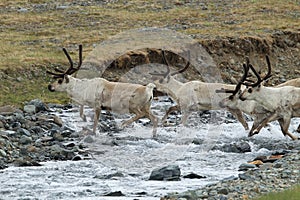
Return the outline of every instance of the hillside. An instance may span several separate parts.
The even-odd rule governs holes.
[[[159,27],[171,29],[187,35],[200,42],[214,59],[222,73],[225,82],[233,82],[239,77],[241,72],[240,67],[246,56],[250,57],[252,63],[262,70],[265,65],[264,58],[266,54],[270,55],[274,76],[269,84],[276,84],[292,78],[300,77],[300,3],[296,1],[271,0],[261,1],[221,1],[217,0],[205,1],[150,1],[117,1],[113,0],[99,1],[49,1],[41,0],[19,1],[0,1],[0,37],[1,47],[0,56],[1,60],[0,69],[1,86],[0,84],[0,105],[12,104],[19,106],[25,101],[37,98],[47,102],[69,102],[64,94],[52,94],[47,91],[47,87],[50,77],[46,76],[45,70],[55,66],[64,66],[68,63],[60,48],[65,47],[69,49],[72,56],[77,56],[77,44],[84,44],[84,56],[92,51],[94,46],[121,32],[135,28],[152,27]]]

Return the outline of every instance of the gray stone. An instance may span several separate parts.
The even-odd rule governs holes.
[[[0,149],[0,156],[2,157],[6,157],[7,156],[6,152],[2,149]]]
[[[23,111],[29,114],[33,114],[36,113],[36,109],[37,110],[35,105],[25,105],[23,109],[25,110]]]
[[[83,142],[88,143],[93,143],[95,141],[93,137],[90,135],[86,136],[83,140]]]
[[[239,171],[244,171],[245,170],[252,169],[256,168],[256,165],[247,163],[244,163],[239,166]]]
[[[34,105],[36,108],[36,112],[47,111],[49,110],[48,106],[42,102],[42,101],[38,99],[33,99],[35,100],[31,100],[27,105]]]
[[[19,128],[17,131],[18,134],[21,135],[31,136],[31,133],[27,130],[23,128]]]
[[[63,123],[60,117],[56,116],[54,116],[53,119],[55,124],[56,124],[61,127],[62,127]]]
[[[165,180],[170,181],[174,180],[176,181],[180,180],[181,171],[178,165],[168,165],[168,166],[153,170],[151,173],[149,180],[157,180],[161,181]]]
[[[222,188],[218,190],[218,194],[222,194],[227,195],[229,193],[227,188]]]
[[[28,144],[32,142],[32,138],[25,135],[22,135],[19,140],[19,143],[24,145]]]
[[[241,180],[253,180],[253,179],[250,175],[243,173],[244,174],[240,174],[238,175]]]

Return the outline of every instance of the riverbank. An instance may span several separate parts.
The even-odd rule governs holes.
[[[285,157],[278,159],[278,157],[265,163],[259,162],[254,162],[258,164],[255,164],[244,165],[248,168],[246,172],[242,172],[236,177],[228,178],[215,184],[208,185],[202,188],[178,194],[171,194],[161,199],[164,200],[180,199],[184,200],[205,199],[212,200],[216,199],[227,200],[239,200],[252,199],[271,192],[279,192],[293,187],[300,184],[300,172],[299,168],[300,164],[300,147],[295,148],[297,149],[283,152],[275,152],[275,155],[282,155]],[[295,199],[300,196],[296,194],[292,194],[288,199]]]
[[[299,183],[299,141],[294,141],[284,137],[280,131],[278,124],[272,123],[259,134],[254,137],[248,138],[243,128],[232,116],[225,112],[208,111],[201,113],[194,113],[189,120],[190,124],[187,128],[175,125],[179,120],[180,115],[172,115],[168,120],[169,127],[159,127],[157,140],[151,137],[151,124],[146,120],[140,120],[124,130],[117,127],[127,116],[111,115],[103,111],[99,127],[100,133],[97,137],[86,135],[92,127],[93,110],[86,108],[85,112],[88,117],[88,122],[83,122],[78,113],[78,107],[70,104],[66,105],[46,104],[39,100],[32,100],[26,104],[22,110],[16,110],[11,107],[2,108],[0,114],[1,135],[0,139],[1,149],[0,155],[1,159],[2,187],[0,193],[7,197],[34,197],[42,191],[53,191],[46,194],[45,198],[53,195],[59,198],[68,198],[72,196],[79,198],[100,198],[108,199],[113,197],[105,197],[106,194],[114,194],[121,198],[158,199],[163,196],[167,199],[175,199],[179,198],[188,199],[250,199],[265,193],[287,189]],[[177,165],[180,172],[178,181],[157,181],[149,180],[151,172],[156,169],[170,165]],[[155,102],[152,108],[159,117],[163,116],[165,109],[172,103],[164,98]],[[298,125],[299,120],[295,119],[290,126],[295,129]],[[12,188],[19,188],[20,193],[10,192]],[[54,180],[63,180],[63,186]],[[21,189],[19,183],[27,182]],[[35,181],[40,182],[37,188]],[[255,164],[247,163],[254,160]],[[55,181],[54,185],[48,183]],[[76,192],[71,188],[77,188]]]

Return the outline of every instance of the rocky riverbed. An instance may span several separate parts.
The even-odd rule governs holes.
[[[181,115],[171,115],[168,120],[166,126],[160,126],[158,130],[158,137],[153,140],[151,132],[152,127],[148,120],[143,119],[124,129],[118,129],[120,122],[129,116],[120,116],[102,112],[99,135],[95,136],[89,135],[92,125],[93,111],[88,108],[84,109],[89,121],[85,122],[79,117],[78,107],[74,105],[65,105],[45,104],[39,100],[33,100],[25,104],[22,110],[7,106],[1,108],[0,119],[1,170],[0,193],[2,198],[43,198],[110,199],[114,198],[123,199],[158,199],[162,197],[166,199],[241,199],[250,198],[264,193],[288,188],[295,184],[299,183],[299,141],[292,141],[282,135],[277,122],[272,123],[261,131],[259,135],[249,138],[241,125],[228,113],[224,111],[209,111],[193,114],[189,119],[189,127],[184,127],[177,124]],[[152,108],[157,116],[162,117],[163,113],[171,103],[167,98],[160,98],[153,102]],[[296,131],[300,119],[292,119],[291,130],[295,135],[299,135]],[[250,125],[252,119],[248,118]]]
[[[84,145],[79,144],[80,133],[76,132],[63,123],[60,117],[52,113],[55,111],[58,112],[71,108],[73,105],[47,105],[39,100],[32,100],[25,105],[23,111],[9,106],[0,107],[0,168],[3,169],[10,166],[39,166],[39,163],[52,160],[81,160],[88,156]]]

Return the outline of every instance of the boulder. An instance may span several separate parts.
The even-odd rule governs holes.
[[[168,166],[156,169],[152,171],[150,176],[149,180],[168,181],[176,181],[180,180],[181,171],[178,165],[168,165]]]

